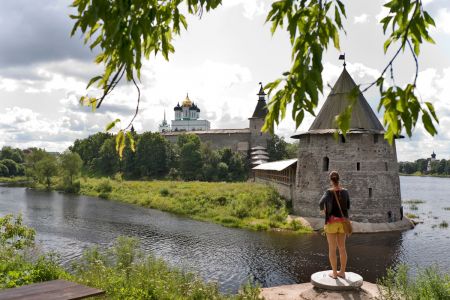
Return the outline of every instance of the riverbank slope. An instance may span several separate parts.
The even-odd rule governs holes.
[[[197,220],[212,222],[228,227],[242,228],[256,230],[287,231],[297,233],[311,233],[312,229],[297,222],[287,218],[289,212],[285,202],[273,188],[262,184],[247,182],[240,182],[232,183],[226,182],[142,181],[113,180],[105,178],[82,178],[80,182],[80,195],[90,196],[128,203],[173,213]],[[3,180],[0,177],[0,182],[14,183],[14,179]],[[39,185],[32,185],[38,189],[46,189],[46,187]],[[55,180],[54,189],[58,189],[58,180]],[[17,182],[23,182],[23,178],[17,178]]]

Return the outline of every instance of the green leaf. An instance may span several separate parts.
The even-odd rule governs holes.
[[[96,76],[92,78],[91,79],[88,84],[86,88],[87,89],[94,83],[99,80],[103,78],[103,76]]]
[[[130,149],[131,147],[132,152],[135,152],[135,140],[131,132],[129,130],[126,135],[130,143]]]
[[[425,102],[426,105],[429,111],[433,117],[434,121],[435,120],[438,124],[439,122],[438,118],[435,112],[435,110],[433,104],[429,102]]]
[[[116,150],[119,155],[120,159],[122,159],[123,153],[123,151],[125,147],[125,139],[124,132],[125,131],[121,130],[117,133],[116,140]]]
[[[427,132],[433,136],[438,133],[427,111],[422,111],[422,121]]]
[[[117,123],[121,121],[120,119],[117,119],[112,122],[108,124],[107,125],[105,129],[106,132],[110,131],[111,129],[115,127]]]

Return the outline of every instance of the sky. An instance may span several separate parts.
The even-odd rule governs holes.
[[[98,50],[91,51],[84,43],[80,33],[70,36],[73,21],[68,17],[73,12],[69,1],[55,0],[3,0],[0,15],[0,138],[0,146],[9,145],[20,148],[41,147],[51,151],[63,151],[76,140],[105,129],[106,124],[117,118],[122,120],[121,126],[126,126],[132,117],[136,105],[137,93],[133,86],[125,83],[119,85],[98,111],[94,112],[78,103],[79,98],[87,93],[86,85],[91,77],[101,74],[103,68],[93,62]],[[140,86],[142,92],[140,112],[134,123],[137,132],[157,131],[165,110],[169,121],[174,117],[173,107],[187,96],[201,108],[201,118],[209,120],[212,128],[246,128],[257,101],[258,82],[266,83],[275,80],[290,67],[290,45],[287,33],[279,30],[274,36],[270,32],[270,25],[264,22],[273,0],[223,0],[223,5],[214,11],[198,16],[188,16],[188,28],[174,41],[175,51],[168,62],[158,55],[145,62],[142,71]],[[434,104],[440,120],[437,137],[429,136],[419,122],[412,136],[396,141],[398,161],[412,160],[430,156],[433,150],[439,159],[450,159],[450,103],[447,98],[450,94],[450,0],[423,0],[426,8],[438,25],[430,31],[437,44],[423,46],[419,59],[418,91],[422,101],[429,101]],[[365,1],[345,0],[347,18],[344,23],[346,34],[341,33],[341,51],[346,53],[347,69],[357,83],[364,84],[375,80],[389,60],[392,53],[383,54],[384,37],[379,21],[386,13],[382,0]],[[342,62],[338,60],[339,50],[329,49],[325,55],[323,77],[326,86],[316,112],[320,109],[328,93],[342,70]],[[408,52],[395,61],[396,82],[402,84],[410,82],[414,75],[414,61]],[[308,130],[314,118],[308,115],[298,129],[288,115],[276,129],[276,133],[292,143],[290,136],[296,132]],[[364,94],[374,111],[378,103],[379,94],[375,87]]]

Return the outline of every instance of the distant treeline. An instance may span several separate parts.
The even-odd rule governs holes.
[[[215,150],[205,143],[201,142],[198,136],[191,134],[184,134],[179,136],[177,143],[173,144],[168,141],[158,133],[146,132],[141,134],[133,133],[134,139],[134,152],[130,144],[126,144],[121,160],[118,155],[116,148],[116,136],[112,134],[99,132],[84,139],[76,140],[68,150],[61,154],[47,152],[43,149],[36,148],[22,149],[5,146],[0,152],[0,176],[7,177],[26,176],[35,182],[51,186],[52,177],[58,176],[64,179],[62,189],[78,189],[79,183],[74,181],[80,172],[86,176],[104,176],[113,177],[119,174],[122,178],[139,180],[158,179],[216,181],[242,181],[247,179],[250,168],[248,153],[235,152],[227,148]],[[298,149],[297,145],[286,143],[283,139],[275,135],[268,140],[267,149],[271,161],[295,157]]]
[[[413,174],[420,175],[424,174],[435,175],[450,175],[450,160],[446,160],[444,159],[432,161],[430,163],[430,169],[428,172],[428,163],[429,163],[428,159],[419,159],[413,162],[399,162],[399,172],[405,174]]]
[[[162,179],[167,178],[172,179],[218,181],[241,181],[246,179],[249,167],[245,155],[226,149],[214,150],[207,144],[201,143],[198,136],[190,134],[180,135],[176,144],[171,143],[158,133],[147,132],[140,134],[134,133],[135,151],[132,151],[131,145],[127,143],[121,160],[117,154],[115,136],[107,133],[97,133],[87,138],[75,141],[73,146],[69,147],[70,151],[78,153],[83,161],[83,171],[90,176],[114,176],[119,173],[126,179]]]

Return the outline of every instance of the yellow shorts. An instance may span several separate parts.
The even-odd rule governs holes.
[[[326,224],[324,227],[325,234],[326,233],[345,233],[344,230],[343,222],[333,222],[335,223]]]

